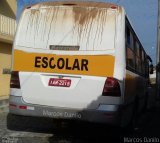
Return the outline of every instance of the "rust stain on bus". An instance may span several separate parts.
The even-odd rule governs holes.
[[[91,21],[93,21],[93,19],[97,16],[98,12],[95,8],[95,10],[90,9],[92,10],[87,9],[83,7],[73,7],[74,18],[76,23],[77,23],[81,26],[85,25]]]
[[[60,9],[60,5],[61,6],[67,7],[68,6],[73,8],[74,18],[76,23],[80,26],[87,26],[87,24],[92,23],[95,18],[98,17],[98,21],[99,19],[102,23],[100,24],[103,25],[103,22],[107,16],[107,15],[103,10],[103,8],[107,9],[105,8],[117,7],[118,14],[119,13],[121,13],[122,9],[122,8],[114,4],[98,2],[91,2],[93,3],[87,2],[83,2],[70,1],[66,2],[43,2],[32,6],[31,12],[30,14],[30,18],[31,18],[38,14],[40,15],[41,12],[38,10],[41,8],[45,8],[45,6],[48,7],[47,14],[46,13],[47,18],[46,20],[48,21],[50,17],[50,14],[53,13],[53,18],[55,15],[55,18],[57,14]],[[64,17],[65,19],[65,14]],[[71,17],[73,16],[72,14]],[[54,10],[53,8],[54,6]],[[37,17],[38,19],[38,16]]]
[[[27,27],[32,27],[30,29],[34,29],[36,34],[34,36],[35,38],[37,33],[38,34],[40,23],[44,25],[49,25],[46,27],[50,27],[49,30],[48,34],[48,38],[51,30],[53,30],[53,39],[55,34],[54,35],[55,28],[50,28],[56,23],[58,23],[58,17],[62,15],[63,13],[63,19],[65,23],[65,19],[70,20],[74,20],[74,24],[73,29],[71,29],[68,33],[72,30],[75,35],[78,34],[78,41],[84,43],[86,40],[86,48],[87,50],[91,36],[94,40],[93,41],[93,51],[96,46],[96,41],[99,41],[99,45],[100,43],[101,45],[103,32],[106,27],[107,20],[109,23],[114,25],[115,21],[116,15],[115,16],[112,14],[108,14],[108,9],[111,9],[111,7],[116,7],[116,10],[113,9],[113,13],[118,13],[119,14],[122,9],[122,8],[116,5],[108,3],[103,3],[91,2],[93,3],[87,2],[75,2],[70,1],[72,2],[46,2],[37,4],[32,6],[30,10],[30,12],[28,18],[30,22],[28,22]],[[72,13],[67,12],[68,8],[73,11],[72,12]],[[91,34],[93,30],[94,28],[94,38]],[[28,30],[30,28],[27,28],[27,33],[28,33],[32,32]],[[46,38],[45,37],[44,38],[42,33],[42,39]],[[44,32],[48,31],[45,28]],[[61,9],[64,8],[62,12]],[[43,19],[42,23],[41,19]],[[63,39],[59,41],[63,41]],[[63,21],[60,22],[63,23]]]

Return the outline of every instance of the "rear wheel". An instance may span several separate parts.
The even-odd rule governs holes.
[[[51,118],[38,117],[34,117],[18,115],[13,114],[9,113],[7,117],[7,128],[11,130],[23,131],[27,131],[40,132],[38,131],[44,132],[42,131],[48,132],[52,132],[56,127],[56,122],[53,122],[53,119]]]
[[[25,122],[25,118],[24,120],[23,116],[21,116],[9,113],[7,116],[7,128],[11,130],[20,130],[25,129],[25,126],[23,126],[27,124],[23,122]]]
[[[138,130],[138,99],[136,96],[134,103],[132,114],[132,116],[129,124],[127,128],[130,130],[134,131]]]
[[[149,96],[148,92],[147,91],[145,95],[145,99],[144,103],[145,101],[143,110],[144,112],[147,111],[148,107],[149,102],[148,104],[149,97],[147,96]]]

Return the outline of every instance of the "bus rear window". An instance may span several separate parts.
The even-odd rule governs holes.
[[[16,45],[26,47],[46,49],[59,49],[51,45],[58,45],[61,51],[64,47],[62,46],[68,46],[68,50],[93,51],[101,51],[110,49],[114,49],[116,22],[116,11],[112,11],[106,8],[107,9],[86,8],[82,7],[60,6],[62,7],[57,7],[34,9],[28,9],[24,12],[20,21],[16,38]]]

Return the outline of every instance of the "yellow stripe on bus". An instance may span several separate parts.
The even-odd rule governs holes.
[[[115,57],[110,55],[58,55],[54,54],[36,53],[32,53],[19,50],[14,50],[14,59],[13,70],[16,71],[36,72],[56,73],[65,74],[73,74],[84,75],[97,76],[101,76],[108,77],[106,76],[112,77],[114,72],[114,69]]]

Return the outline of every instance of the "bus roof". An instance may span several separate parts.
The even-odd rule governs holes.
[[[30,7],[29,8],[33,9],[37,9],[42,8],[56,6],[68,6],[75,7],[73,6],[77,7],[76,6],[80,7],[84,7],[99,8],[107,8],[116,9],[120,11],[118,12],[122,11],[122,7],[115,4],[102,2],[96,2],[90,1],[86,2],[78,1],[62,1],[60,2],[43,2],[33,5]]]

